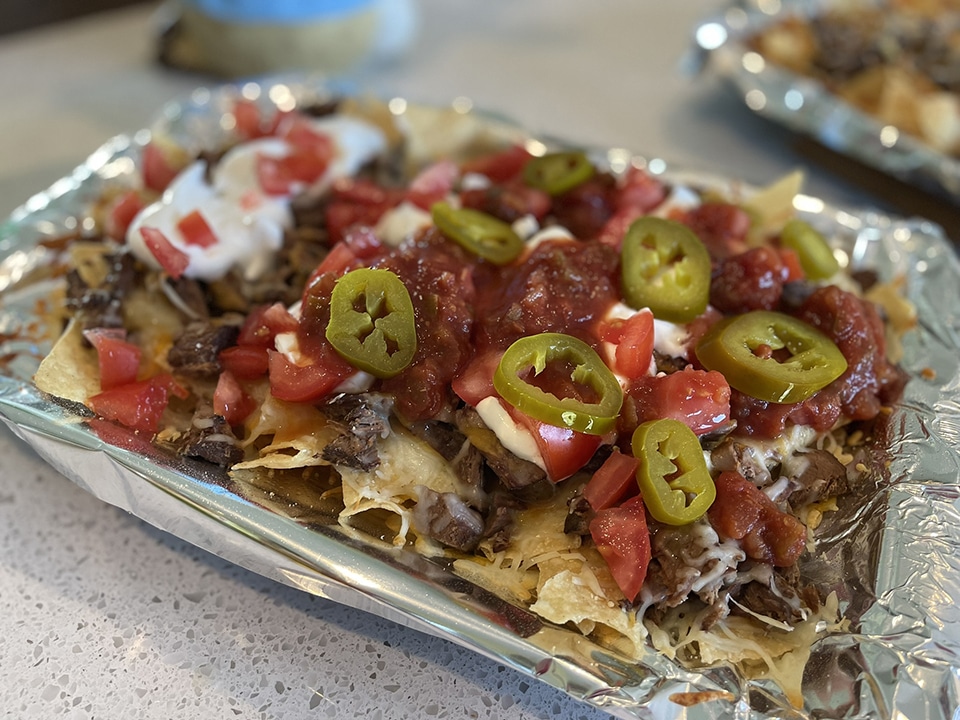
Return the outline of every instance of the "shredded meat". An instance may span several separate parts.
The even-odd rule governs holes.
[[[322,407],[324,414],[341,429],[342,433],[322,450],[322,458],[334,465],[340,465],[364,471],[369,471],[377,467],[380,461],[376,442],[390,432],[390,415],[392,407],[392,398],[383,394],[367,393],[356,394],[344,393],[336,396]]]
[[[214,378],[220,373],[221,367],[218,356],[226,348],[235,344],[239,333],[239,326],[228,324],[215,324],[205,321],[195,321],[190,323],[176,339],[168,352],[167,359],[172,368],[176,373],[190,377],[201,378]]]
[[[731,596],[744,607],[753,612],[793,626],[804,619],[803,606],[815,611],[819,606],[819,597],[814,587],[802,582],[799,571],[795,565],[788,568],[773,568],[767,565],[751,567],[746,574],[750,576],[749,581],[731,588]],[[734,604],[730,611],[734,614],[745,614]]]
[[[590,534],[589,525],[595,514],[589,502],[583,496],[578,494],[571,499],[568,504],[568,513],[565,519],[564,528],[564,532],[568,534],[574,534],[584,536]]]
[[[223,467],[229,467],[243,460],[243,453],[231,428],[223,417],[215,414],[209,406],[198,408],[192,420],[189,431],[179,441],[179,451],[182,456],[205,460]]]
[[[486,516],[483,534],[484,539],[490,538],[492,551],[497,552],[505,549],[509,546],[513,525],[513,521],[516,511],[521,505],[515,497],[505,492],[496,492],[493,497],[492,506]]]
[[[418,500],[413,512],[413,523],[418,532],[446,545],[465,552],[470,552],[475,548],[484,534],[485,523],[481,515],[470,507],[455,493],[439,493],[423,486],[417,486]]]
[[[484,458],[478,449],[470,443],[466,436],[452,424],[439,420],[407,423],[406,427],[416,436],[430,446],[448,462],[459,480],[458,489],[460,495],[474,507],[481,511],[486,512],[490,505],[490,498],[485,487]]]
[[[671,526],[650,521],[652,557],[645,585],[659,607],[674,607],[682,603],[692,593],[696,593],[706,604],[713,604],[717,599],[722,588],[735,578],[737,565],[746,557],[735,543],[721,541],[719,536],[705,518],[691,524],[680,526]]]
[[[77,270],[71,270],[66,277],[67,286],[65,303],[67,308],[80,318],[84,329],[97,328],[123,328],[122,301],[134,286],[137,274],[135,261],[131,253],[121,252],[106,257],[108,271],[102,283],[96,287],[90,287],[83,280]]]
[[[792,507],[799,508],[826,498],[844,493],[848,488],[846,466],[827,450],[813,449],[799,456],[798,462],[800,473],[790,479],[798,486],[789,496],[789,501]]]
[[[473,408],[466,407],[457,411],[455,416],[458,427],[483,456],[487,465],[497,476],[506,488],[521,495],[525,499],[533,499],[553,493],[553,488],[542,469],[533,463],[519,458],[505,448],[490,429],[486,427],[479,415]]]
[[[734,439],[729,439],[711,451],[711,463],[714,469],[721,472],[726,471],[736,472],[759,487],[763,487],[771,483],[772,479],[769,471],[761,458],[746,445]]]

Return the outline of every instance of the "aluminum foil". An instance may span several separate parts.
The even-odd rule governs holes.
[[[624,658],[565,628],[554,627],[453,575],[444,565],[337,526],[305,485],[238,484],[212,466],[174,458],[122,434],[110,445],[86,429],[82,412],[44,397],[29,380],[59,331],[45,316],[58,237],[85,230],[87,209],[107,185],[136,183],[136,157],[152,131],[168,135],[190,147],[215,146],[229,127],[221,122],[237,93],[282,106],[325,99],[332,90],[320,81],[278,82],[203,89],[164,108],[152,130],[110,140],[70,176],[24,203],[0,229],[0,418],[54,467],[92,494],[162,529],[266,577],[453,641],[623,718],[947,718],[960,706],[960,473],[960,261],[935,225],[834,208],[815,198],[800,195],[795,202],[799,213],[833,238],[853,267],[875,267],[883,278],[904,277],[908,296],[919,310],[919,326],[904,338],[904,366],[912,376],[901,405],[876,431],[886,437],[882,448],[860,459],[875,469],[876,485],[846,503],[818,533],[818,551],[803,570],[823,588],[838,591],[850,631],[825,636],[815,645],[804,676],[804,709],[791,708],[774,683],[746,679],[727,666],[689,671],[650,649],[640,658]],[[647,167],[673,183],[737,189],[736,182],[676,169],[659,159]],[[646,160],[622,149],[599,150],[614,168]],[[480,116],[481,121],[517,137],[523,130],[502,120]]]
[[[899,179],[960,202],[960,159],[938,151],[916,138],[883,123],[840,99],[817,81],[766,62],[761,56],[748,48],[745,41],[763,29],[789,16],[812,17],[833,5],[837,5],[837,0],[740,0],[731,4],[723,14],[703,21],[695,30],[695,40],[701,63],[732,83],[750,109],[792,130],[811,137],[828,148]]]

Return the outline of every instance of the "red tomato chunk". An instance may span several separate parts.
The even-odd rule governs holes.
[[[780,510],[763,492],[737,472],[723,472],[716,480],[717,498],[708,513],[711,524],[724,537],[740,541],[742,548],[749,558],[781,567],[793,565],[805,548],[806,538],[806,527],[793,516]]]

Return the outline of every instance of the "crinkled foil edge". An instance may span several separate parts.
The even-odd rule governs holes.
[[[812,138],[828,148],[899,179],[960,202],[960,159],[948,155],[905,133],[892,133],[884,124],[840,99],[815,80],[767,63],[745,45],[745,39],[789,15],[812,17],[837,2],[833,0],[741,0],[730,5],[722,14],[705,20],[695,29],[694,38],[700,65],[709,67],[733,85],[751,110],[789,129]]]
[[[960,552],[960,261],[935,224],[831,207],[815,197],[798,197],[797,211],[832,236],[854,266],[875,267],[885,279],[901,277],[919,313],[919,325],[904,341],[904,366],[912,375],[904,400],[887,422],[891,449],[883,482],[861,511],[833,533],[839,547],[865,542],[876,562],[852,631],[828,635],[817,642],[804,678],[805,710],[791,709],[777,688],[767,681],[746,681],[725,666],[690,672],[651,650],[634,661],[602,649],[572,630],[552,627],[453,576],[445,569],[410,552],[388,548],[328,526],[306,526],[233,493],[223,471],[156,453],[137,454],[105,443],[88,431],[79,417],[40,394],[28,380],[53,337],[23,330],[43,325],[35,310],[45,287],[25,282],[51,261],[45,242],[79,227],[89,203],[109,184],[134,182],[137,155],[153,131],[201,146],[214,145],[225,129],[220,122],[239,93],[263,102],[322,100],[340,91],[319,79],[307,78],[198,89],[190,97],[166,105],[152,129],[108,141],[71,175],[24,203],[0,229],[0,357],[8,358],[0,376],[0,418],[51,465],[92,494],[164,530],[266,577],[450,640],[558,688],[579,699],[624,718],[843,718],[866,717],[949,718],[960,703]],[[737,190],[737,182],[676,169],[659,160],[647,168],[672,182]],[[645,163],[644,157],[619,149],[606,149],[609,164]],[[699,693],[716,699],[687,707],[675,701]],[[866,524],[865,513],[883,520]]]

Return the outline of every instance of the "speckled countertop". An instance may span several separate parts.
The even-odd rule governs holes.
[[[46,465],[6,428],[0,427],[0,713],[10,718],[151,718],[173,720],[204,718],[599,718],[605,715],[540,682],[447,641],[278,584],[223,561],[90,496]],[[506,112],[533,128],[585,141],[659,153],[679,164],[764,182],[804,163],[790,148],[786,133],[756,118],[712,79],[687,77],[678,70],[694,24],[719,5],[709,0],[660,3],[619,0],[537,0],[493,5],[462,0],[422,0],[419,42],[402,62],[360,72],[360,87],[441,103],[464,94],[483,107]],[[3,38],[0,57],[0,216],[63,175],[108,137],[143,126],[162,103],[206,80],[153,64],[154,7],[146,6]],[[812,167],[807,190],[843,202],[870,201]]]

